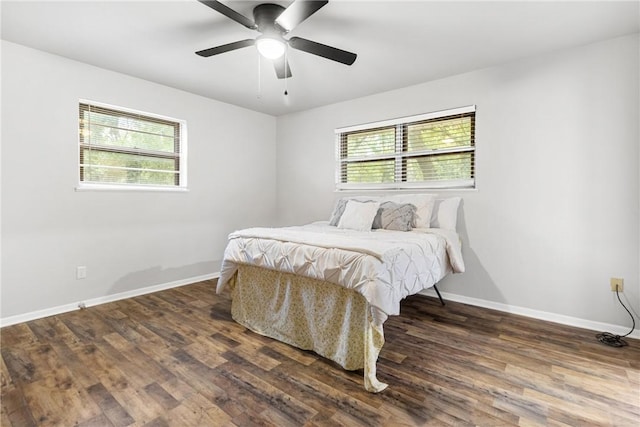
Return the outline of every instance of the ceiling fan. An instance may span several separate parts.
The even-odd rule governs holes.
[[[216,0],[197,0],[203,4],[250,29],[258,31],[262,34],[254,39],[246,39],[202,50],[196,52],[198,56],[207,57],[254,45],[263,56],[273,61],[276,74],[279,79],[287,78],[292,76],[288,62],[284,54],[287,46],[305,52],[348,65],[352,65],[356,59],[357,55],[353,53],[299,37],[283,38],[292,30],[328,3],[328,1],[295,0],[286,8],[276,4],[266,3],[257,5],[253,10],[253,20],[247,17]]]

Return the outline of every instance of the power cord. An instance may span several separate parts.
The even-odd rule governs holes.
[[[618,285],[616,285],[616,295],[620,303],[630,316],[632,320],[632,327],[630,331],[626,334],[621,336],[617,335],[607,332],[596,334],[596,338],[602,343],[614,347],[621,347],[628,346],[628,343],[622,338],[627,336],[631,334],[635,328],[635,322],[634,318],[632,314],[629,310],[623,303],[620,298],[618,290]]]

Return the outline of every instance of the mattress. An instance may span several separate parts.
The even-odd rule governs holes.
[[[455,231],[440,229],[417,229],[407,232],[385,230],[359,231],[340,229],[323,221],[301,226],[274,228],[250,228],[231,233],[225,250],[217,292],[222,292],[237,271],[239,265],[251,265],[271,270],[285,272],[332,283],[354,290],[362,295],[370,306],[373,320],[376,325],[382,325],[389,315],[398,315],[400,311],[400,301],[406,297],[431,287],[450,272],[463,272],[464,268],[459,237]]]

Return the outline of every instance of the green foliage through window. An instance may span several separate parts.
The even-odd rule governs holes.
[[[142,185],[170,187],[178,187],[182,185],[184,172],[181,168],[181,122],[84,103],[80,103],[79,114],[80,156],[80,181],[88,183]]]
[[[337,182],[339,188],[362,188],[419,187],[450,188],[471,187],[475,186],[475,106],[433,113],[385,122],[336,130],[338,141],[338,159]]]

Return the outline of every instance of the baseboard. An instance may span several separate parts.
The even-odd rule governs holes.
[[[0,318],[0,327],[3,327],[64,313],[80,309],[81,303],[85,307],[89,307],[143,295],[207,280],[215,279],[220,277],[220,273],[216,272],[210,274],[188,278],[166,283],[133,290],[77,302],[27,313],[4,318]]]
[[[604,323],[541,311],[484,300],[440,291],[443,299],[466,304],[524,316],[528,317],[581,328],[601,332],[608,332],[619,335],[624,335],[629,332],[630,326],[623,326]],[[424,295],[437,298],[437,295],[434,289],[428,289],[421,292]],[[628,336],[632,338],[640,339],[640,330],[636,329]]]
[[[16,324],[80,309],[80,304],[89,307],[143,295],[207,280],[219,278],[220,272],[188,278],[180,280],[120,293],[36,311],[4,318],[0,318],[0,327],[10,326]],[[491,309],[557,323],[601,332],[606,331],[614,334],[623,335],[629,332],[629,327],[615,325],[567,316],[484,300],[440,291],[443,299]],[[438,298],[434,289],[428,289],[421,292],[422,295]],[[640,330],[636,329],[628,337],[640,339]]]

